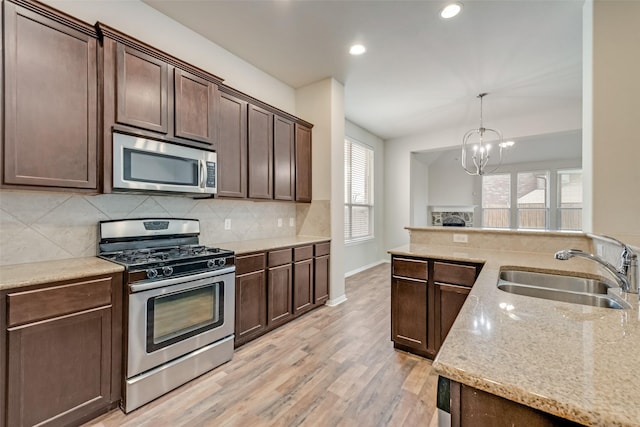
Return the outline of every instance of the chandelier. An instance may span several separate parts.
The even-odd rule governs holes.
[[[503,149],[507,148],[513,145],[514,141],[503,142],[503,138],[501,132],[497,130],[484,127],[482,110],[483,108],[483,99],[488,93],[481,93],[476,97],[480,99],[480,128],[469,130],[463,137],[461,160],[461,164],[466,173],[479,176],[496,171],[502,163],[503,157]],[[498,160],[494,164],[489,165],[491,154],[492,145],[485,141],[488,139],[497,145]]]

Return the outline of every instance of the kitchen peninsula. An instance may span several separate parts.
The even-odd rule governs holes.
[[[640,390],[640,374],[637,368],[637,356],[640,351],[640,322],[638,312],[638,296],[634,294],[621,294],[633,308],[623,309],[599,308],[511,294],[496,288],[500,270],[507,268],[584,276],[594,275],[609,279],[609,275],[595,263],[584,260],[558,261],[552,257],[555,251],[572,247],[591,251],[591,240],[581,233],[533,232],[468,229],[451,231],[443,228],[408,228],[412,243],[390,250],[393,257],[400,257],[484,264],[432,366],[441,376],[451,379],[451,412],[454,423],[470,415],[470,407],[465,405],[465,399],[486,396],[512,406],[516,405],[532,413],[555,416],[581,424],[609,426],[640,426],[640,406],[633,403]],[[468,243],[453,243],[453,232],[467,235]]]

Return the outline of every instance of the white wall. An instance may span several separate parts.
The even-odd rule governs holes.
[[[427,219],[427,209],[429,194],[429,170],[428,163],[422,160],[418,154],[412,152],[410,162],[410,225],[415,226],[424,226],[429,225]]]
[[[344,240],[343,236],[344,218],[343,208],[344,192],[344,138],[345,134],[344,111],[344,87],[335,80],[330,78],[312,84],[297,90],[296,99],[299,115],[307,117],[310,122],[314,123],[312,145],[313,167],[312,171],[313,199],[311,210],[306,213],[308,218],[300,218],[304,215],[297,215],[300,221],[310,220],[315,216],[308,214],[316,206],[316,215],[318,209],[329,209],[319,215],[330,215],[331,233],[331,277],[329,306],[338,304],[346,300],[344,278]],[[331,203],[325,204],[313,203],[320,198]]]
[[[476,182],[480,179],[466,173],[462,168],[460,164],[460,151],[456,149],[441,152],[438,158],[430,164],[428,177],[429,191],[428,205],[433,206],[466,206],[479,204],[480,198],[476,191]]]
[[[592,110],[593,153],[592,160],[593,189],[592,220],[593,232],[613,236],[633,245],[640,246],[640,137],[638,131],[640,120],[640,21],[640,1],[604,1],[598,0],[594,2],[593,19],[593,65],[592,86],[593,94],[592,105],[584,105]]]
[[[385,251],[384,244],[384,145],[383,140],[351,122],[346,121],[345,126],[345,136],[350,139],[366,144],[374,150],[374,234],[375,238],[367,241],[350,244],[345,247],[344,273],[356,271],[364,267],[388,258]]]
[[[294,89],[184,26],[138,0],[43,0],[43,2],[57,9],[67,13],[92,25],[98,21],[107,25],[174,56],[224,79],[226,84],[269,104],[292,114],[296,114]]]

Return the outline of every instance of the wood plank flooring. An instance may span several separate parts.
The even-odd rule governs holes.
[[[347,301],[336,307],[321,307],[270,333],[237,349],[231,361],[127,415],[117,409],[84,425],[94,427],[137,426],[306,426],[418,426],[433,427],[438,424],[435,412],[437,374],[432,373],[430,360],[395,350],[390,339],[390,265],[382,264],[346,279]]]

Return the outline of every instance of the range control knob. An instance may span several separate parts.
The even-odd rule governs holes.
[[[170,266],[165,266],[164,268],[163,266],[162,272],[164,276],[170,276],[173,272],[173,268]]]
[[[158,272],[157,270],[152,268],[153,269],[149,269],[145,272],[147,273],[147,278],[152,279],[156,278],[158,276]]]
[[[211,259],[207,261],[207,266],[208,268],[212,268],[216,267],[216,265],[215,260]]]
[[[226,263],[226,262],[225,258],[220,258],[215,260],[215,264],[220,267],[224,266]]]

